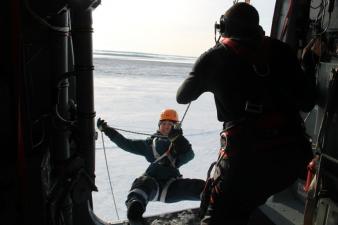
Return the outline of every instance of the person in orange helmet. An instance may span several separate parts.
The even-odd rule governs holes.
[[[97,122],[97,128],[106,135],[120,148],[128,152],[139,155],[144,156],[150,164],[145,173],[136,179],[133,183],[126,200],[127,212],[127,217],[130,223],[143,221],[142,215],[145,211],[148,201],[160,201],[170,203],[185,200],[199,200],[205,184],[205,180],[195,179],[183,178],[179,171],[179,167],[188,162],[194,158],[194,153],[190,143],[183,135],[182,129],[174,127],[179,123],[178,113],[172,109],[166,109],[161,112],[158,125],[158,130],[150,137],[146,139],[130,139],[126,138],[113,128],[107,125],[105,121],[99,118]]]

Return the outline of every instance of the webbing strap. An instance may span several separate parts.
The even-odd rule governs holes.
[[[157,152],[156,147],[156,142],[158,138],[156,137],[155,137],[152,142],[152,148],[153,154],[155,159],[157,159],[161,157],[159,153]]]
[[[170,153],[172,146],[173,148],[172,142],[171,142],[169,147],[167,151],[157,158],[156,159],[153,163],[157,163],[158,162],[165,157],[167,157],[171,164],[175,169],[176,165],[175,167],[175,161],[171,156],[170,158]],[[154,148],[153,146],[153,150],[154,152]],[[155,151],[157,152],[156,149]]]
[[[223,38],[221,41],[221,43],[224,47],[224,45],[227,46],[234,51],[237,55],[244,56],[248,55],[250,54],[248,49],[241,47],[239,43],[230,38]]]
[[[161,194],[160,199],[161,202],[165,202],[167,194],[169,187],[174,181],[178,179],[179,178],[175,179],[177,178],[171,178],[165,185],[162,190]]]
[[[150,199],[150,201],[157,201],[158,198],[160,193],[158,192],[160,192],[160,188],[158,183],[156,180],[155,184],[156,182],[156,193],[153,199]]]
[[[128,194],[128,195],[132,193],[133,193],[140,195],[143,199],[144,197],[145,202],[147,203],[149,199],[148,194],[144,191],[142,189],[136,188],[134,189],[132,189]]]
[[[265,62],[266,61],[268,56],[267,56],[269,45],[269,41],[267,37],[264,37],[262,40],[260,51],[254,51],[244,46],[240,43],[237,41],[230,38],[223,38],[220,42],[223,46],[227,46],[239,56],[247,60],[252,64]]]

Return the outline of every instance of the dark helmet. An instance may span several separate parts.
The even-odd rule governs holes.
[[[221,16],[220,23],[220,32],[222,36],[226,37],[230,37],[235,39],[244,40],[261,38],[265,34],[262,28],[259,24],[259,15],[256,9],[251,5],[243,2],[235,4],[226,11],[224,15]]]

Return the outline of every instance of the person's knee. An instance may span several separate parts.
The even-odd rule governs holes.
[[[203,190],[205,186],[206,182],[205,180],[197,179],[196,178],[195,184],[197,188],[198,189]]]
[[[138,178],[133,182],[129,195],[135,193],[143,197],[146,201],[146,202],[149,201],[153,200],[158,195],[159,187],[158,183],[157,182],[154,178],[147,176],[142,176]]]
[[[196,193],[196,195],[201,196],[201,194],[203,191],[206,184],[207,183],[203,180],[199,179],[192,179],[191,184],[191,186],[190,184],[192,190],[191,191],[192,193]]]

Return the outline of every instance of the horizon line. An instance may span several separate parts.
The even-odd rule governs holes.
[[[172,56],[181,57],[192,58],[196,58],[199,56],[192,56],[182,55],[178,55],[163,53],[155,53],[149,52],[135,51],[119,50],[102,49],[94,49],[93,52],[94,55],[96,52],[97,51],[115,52],[128,53],[137,53],[141,54],[156,55]]]

